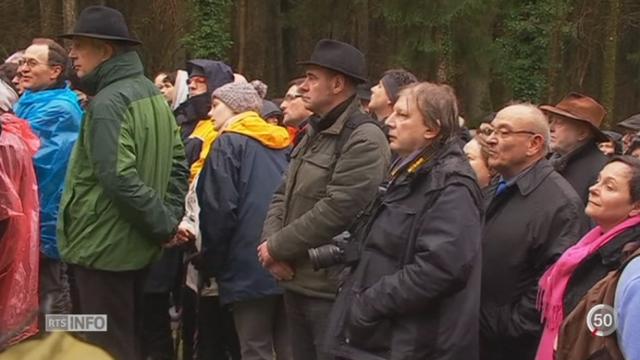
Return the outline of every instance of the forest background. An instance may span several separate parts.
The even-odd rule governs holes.
[[[34,37],[53,37],[71,29],[79,12],[86,6],[100,4],[115,7],[124,13],[131,30],[144,44],[139,50],[150,77],[160,70],[182,68],[188,58],[207,58],[225,61],[249,79],[261,79],[269,85],[269,97],[282,97],[288,82],[303,71],[295,63],[309,56],[317,39],[334,38],[352,43],[366,53],[370,80],[376,82],[383,71],[390,68],[406,68],[425,80],[449,83],[454,86],[460,99],[463,115],[473,124],[513,99],[541,103],[557,103],[568,91],[577,91],[598,99],[608,109],[607,128],[640,111],[640,0],[209,0],[0,0],[0,13],[4,14],[0,40],[0,59],[27,46]]]

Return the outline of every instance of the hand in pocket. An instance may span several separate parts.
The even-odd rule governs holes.
[[[355,298],[350,308],[345,335],[349,338],[350,344],[363,349],[375,349],[385,345],[389,340],[384,338],[389,333],[388,324],[384,321],[374,318],[373,310],[368,304],[363,301],[362,297],[358,294]]]

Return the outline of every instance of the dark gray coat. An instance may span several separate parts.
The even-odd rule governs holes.
[[[373,204],[368,224],[357,237],[365,240],[360,261],[341,288],[331,315],[328,344],[333,354],[351,359],[446,359],[475,360],[478,353],[478,317],[480,296],[481,194],[471,169],[457,141],[452,141],[432,161],[425,165],[415,174],[398,178]]]
[[[570,183],[585,205],[588,202],[589,188],[596,183],[599,173],[608,161],[608,157],[601,152],[596,144],[595,140],[592,140],[568,154],[557,159],[551,160],[556,171],[561,175]]]
[[[483,246],[481,324],[481,358],[489,360],[516,359],[534,359],[541,332],[540,315],[536,307],[539,279],[545,270],[558,259],[565,250],[579,240],[588,230],[588,223],[582,202],[569,183],[553,169],[549,161],[542,159],[502,194],[495,196],[497,183],[487,188],[485,223],[483,234]]]

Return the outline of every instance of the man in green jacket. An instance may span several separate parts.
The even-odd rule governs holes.
[[[73,32],[63,36],[72,39],[70,55],[82,90],[93,98],[88,107],[79,136],[71,157],[62,199],[58,227],[59,250],[63,260],[71,265],[76,283],[78,299],[77,310],[83,314],[107,314],[107,332],[89,332],[85,335],[89,341],[106,349],[117,359],[140,359],[142,354],[140,347],[141,300],[146,270],[151,263],[159,258],[162,249],[173,237],[182,214],[188,175],[180,133],[169,107],[152,82],[145,78],[141,61],[132,46],[141,43],[130,36],[123,17],[117,10],[102,6],[93,6],[85,9],[80,15]]]
[[[337,280],[334,272],[324,269],[314,272],[307,251],[329,243],[332,238],[346,230],[358,214],[375,196],[388,167],[390,152],[385,135],[377,124],[361,112],[356,94],[356,84],[366,81],[366,69],[364,55],[351,45],[333,40],[321,40],[316,46],[310,60],[301,64],[307,66],[305,81],[299,87],[305,107],[314,113],[309,122],[307,133],[292,152],[290,165],[283,184],[276,192],[272,201],[263,231],[264,242],[258,249],[260,261],[281,283],[285,290],[285,305],[290,328],[293,359],[325,360],[334,358],[323,350],[328,316],[336,294]],[[347,137],[348,127],[352,131]]]

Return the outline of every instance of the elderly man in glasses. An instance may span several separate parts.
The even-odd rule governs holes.
[[[535,356],[540,334],[540,316],[536,307],[538,280],[547,267],[588,230],[588,225],[581,200],[571,185],[557,173],[545,158],[549,149],[550,133],[548,121],[542,111],[530,104],[520,104],[506,107],[498,113],[492,122],[490,134],[486,140],[489,147],[488,163],[498,174],[497,180],[487,190],[485,204],[485,226],[483,230],[482,296],[481,303],[481,359],[531,359]]]

